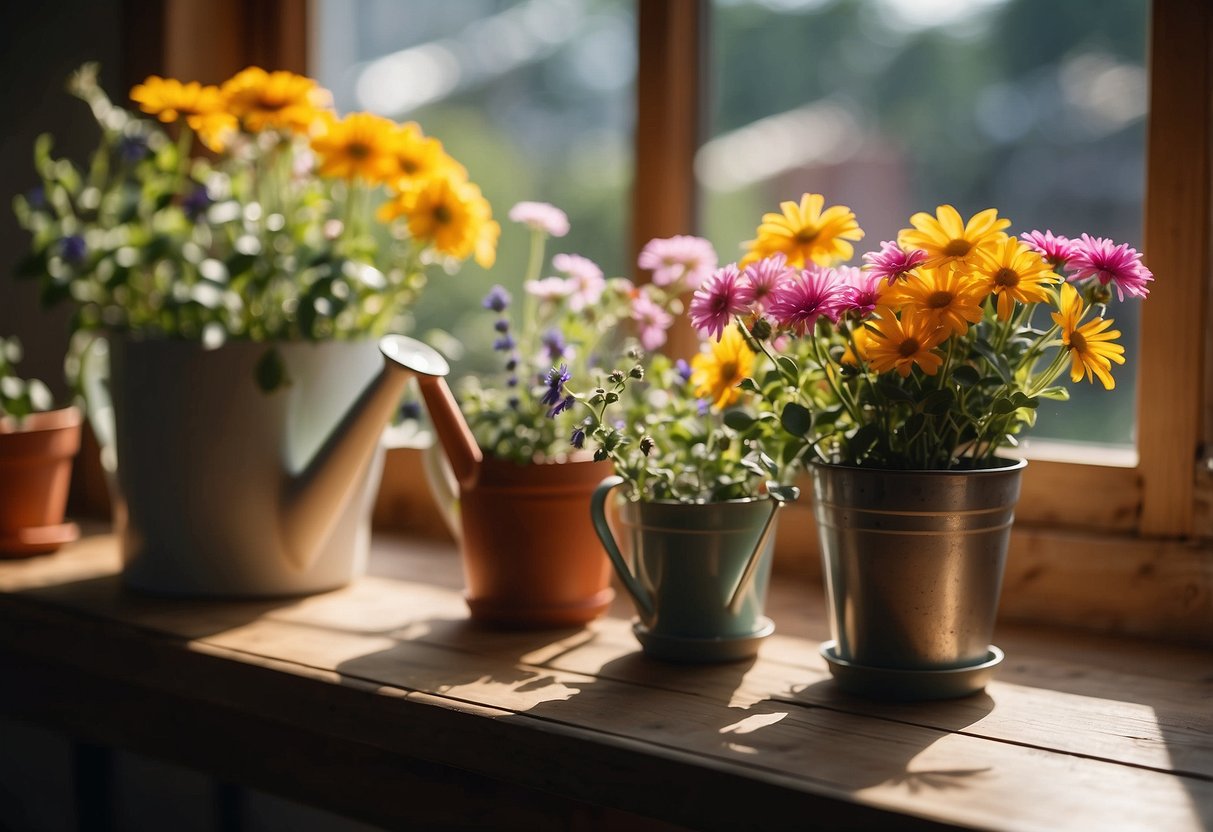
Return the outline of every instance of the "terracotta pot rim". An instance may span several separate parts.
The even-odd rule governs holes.
[[[83,424],[83,416],[80,408],[74,405],[65,407],[31,413],[20,423],[10,417],[0,418],[0,435],[35,434],[77,428]]]

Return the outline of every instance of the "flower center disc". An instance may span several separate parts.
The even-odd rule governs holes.
[[[1016,271],[1005,267],[998,270],[994,277],[994,283],[999,286],[1010,287],[1014,287],[1018,285],[1020,281],[1020,277]]]
[[[720,378],[727,380],[734,378],[737,374],[738,366],[735,362],[727,361],[720,364]]]
[[[916,338],[908,338],[902,342],[898,349],[899,355],[905,358],[915,355],[920,349],[920,345]]]
[[[370,154],[370,150],[368,146],[359,142],[351,142],[347,148],[347,153],[350,158],[357,160],[361,160],[367,158]]]
[[[964,239],[953,239],[948,242],[944,249],[944,255],[951,257],[962,257],[968,254],[972,247],[971,243]]]
[[[797,243],[804,245],[813,243],[819,235],[819,230],[811,227],[807,227],[798,231],[795,236]]]
[[[1084,335],[1081,332],[1075,331],[1069,335],[1069,344],[1071,349],[1081,352],[1085,352],[1087,348],[1087,343]]]
[[[441,204],[434,207],[432,214],[435,221],[442,224],[445,224],[450,222],[452,218],[452,214],[450,210],[446,205]]]
[[[936,309],[947,308],[952,302],[955,296],[950,292],[941,290],[932,293],[926,300],[926,304],[929,308]]]

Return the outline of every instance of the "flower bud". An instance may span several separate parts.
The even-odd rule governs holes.
[[[641,380],[644,378],[645,372],[643,366],[639,364],[633,366],[629,372],[629,376],[634,379]]]
[[[760,316],[755,319],[751,326],[749,331],[751,336],[755,339],[760,341],[768,339],[772,333],[772,326],[766,318]]]
[[[655,445],[654,441],[651,437],[646,435],[640,441],[639,448],[644,456],[649,456]]]

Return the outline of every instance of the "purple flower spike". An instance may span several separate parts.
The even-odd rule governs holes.
[[[507,290],[502,286],[498,284],[493,286],[485,297],[482,303],[483,307],[498,313],[503,312],[509,305],[511,301],[511,296]]]
[[[571,375],[566,365],[562,363],[558,368],[553,368],[549,371],[546,382],[548,388],[541,400],[544,405],[556,406],[560,401],[564,385],[571,379]]]

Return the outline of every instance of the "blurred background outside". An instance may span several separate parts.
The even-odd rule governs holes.
[[[1145,54],[1147,0],[773,0],[715,0],[710,4],[709,111],[695,170],[701,192],[700,229],[727,262],[735,260],[764,213],[808,190],[855,210],[867,235],[856,255],[894,237],[913,212],[952,202],[965,215],[993,206],[1013,221],[1012,233],[1044,228],[1075,237],[1084,231],[1141,247],[1144,178]],[[636,70],[634,7],[628,0],[469,0],[445,5],[421,0],[317,0],[314,74],[334,92],[338,110],[368,109],[395,118],[416,120],[467,165],[504,223],[499,261],[489,277],[474,269],[432,283],[417,311],[417,331],[447,330],[466,345],[456,372],[491,371],[491,324],[478,302],[493,281],[519,292],[528,240],[504,215],[517,200],[551,201],[569,214],[573,230],[548,251],[574,251],[598,261],[608,274],[636,276],[627,258]],[[1112,394],[1084,382],[1072,387],[1077,403],[1042,408],[1035,436],[1129,447],[1133,442],[1137,305],[1131,301],[1112,310],[1130,353]]]

